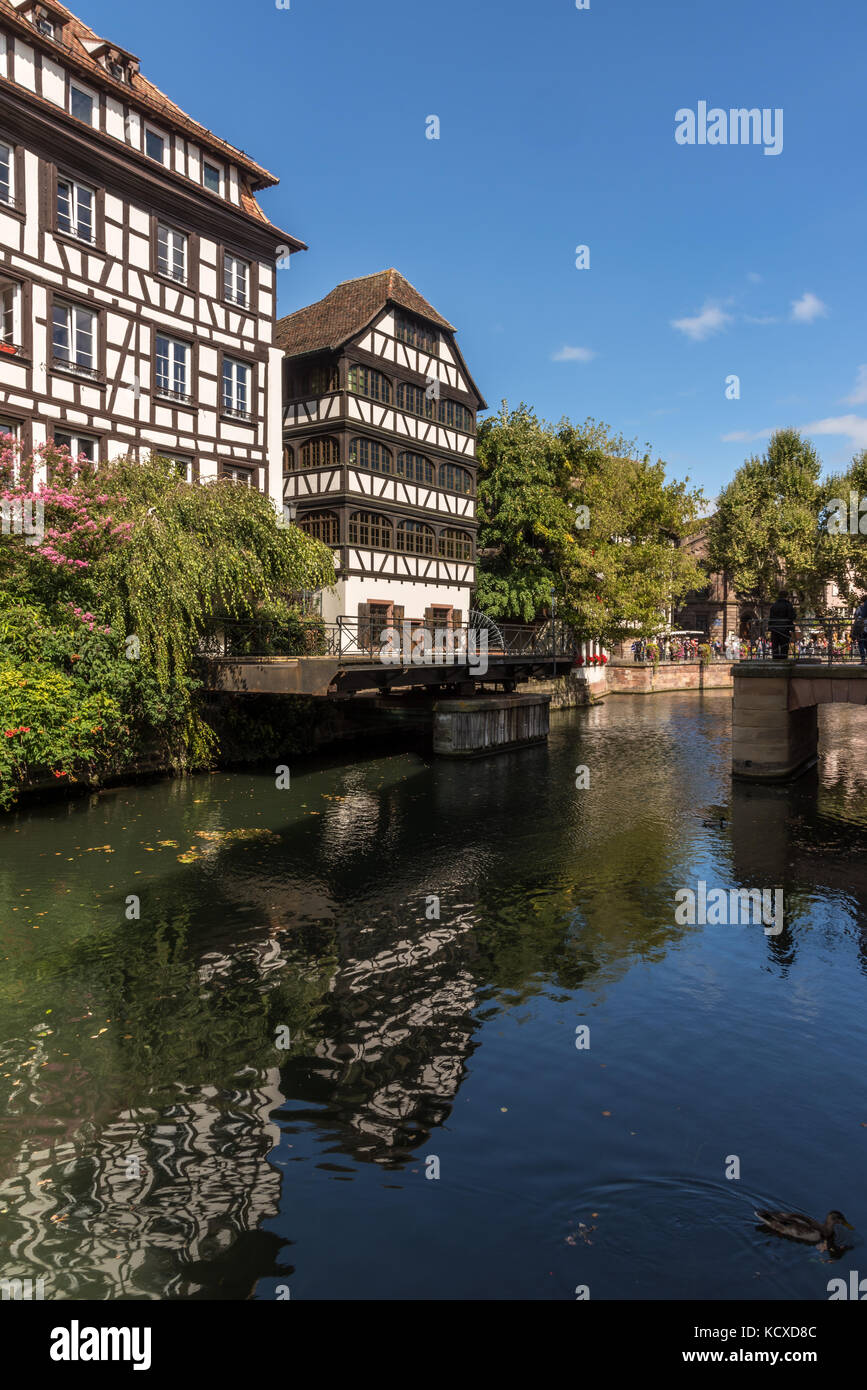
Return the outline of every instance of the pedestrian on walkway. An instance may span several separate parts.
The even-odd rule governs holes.
[[[796,613],[786,590],[781,590],[775,602],[770,608],[768,625],[771,637],[772,653],[773,659],[787,659],[790,642],[793,636]]]
[[[857,641],[861,665],[867,665],[867,595],[865,595],[855,613],[851,634],[852,639]]]

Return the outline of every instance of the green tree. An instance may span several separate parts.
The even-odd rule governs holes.
[[[823,523],[828,494],[821,480],[821,462],[814,446],[794,429],[776,431],[764,455],[747,459],[721,494],[709,526],[708,563],[711,570],[726,573],[737,592],[754,600],[760,607],[762,616],[782,585],[791,590],[802,606],[821,608],[825,585],[835,569],[835,548]]]
[[[493,617],[531,621],[549,610],[551,593],[556,596],[558,613],[583,634],[609,643],[658,628],[667,607],[699,581],[698,565],[676,544],[696,526],[703,498],[685,483],[666,481],[664,464],[632,457],[633,444],[592,419],[577,427],[564,419],[556,427],[540,421],[525,404],[510,412],[504,401],[500,414],[482,423],[479,434],[479,480],[480,560],[476,604]]]

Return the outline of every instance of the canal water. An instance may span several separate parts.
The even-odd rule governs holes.
[[[575,1299],[713,1298],[826,1299],[827,1280],[867,1266],[867,1098],[864,1081],[867,974],[867,724],[862,709],[823,710],[820,768],[788,789],[732,787],[729,774],[730,697],[687,694],[615,697],[592,709],[556,714],[548,747],[457,765],[410,750],[293,766],[288,789],[263,772],[214,775],[114,790],[94,799],[27,810],[0,822],[0,1275],[44,1280],[45,1298],[346,1299]],[[679,923],[677,893],[699,886],[784,890],[783,927]],[[838,1259],[756,1229],[754,1205],[844,1213],[856,1228]]]

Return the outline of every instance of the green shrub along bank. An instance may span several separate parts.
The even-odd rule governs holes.
[[[291,595],[334,584],[332,551],[294,527],[283,528],[268,498],[230,481],[188,485],[171,461],[154,458],[144,465],[125,460],[93,466],[51,446],[23,461],[8,437],[0,440],[0,494],[4,523],[0,543],[0,808],[10,808],[24,789],[51,782],[96,785],[147,763],[178,771],[210,768],[222,757],[221,732],[211,714],[202,682],[201,651],[216,630],[222,629],[232,647],[250,642],[265,651],[316,652],[324,640],[320,621],[300,612]],[[246,741],[233,735],[233,749]]]

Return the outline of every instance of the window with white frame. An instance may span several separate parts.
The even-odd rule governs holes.
[[[249,303],[249,278],[250,266],[248,262],[225,252],[224,259],[224,294],[226,299],[243,307],[247,307]]]
[[[54,431],[54,444],[56,448],[66,448],[73,460],[78,461],[83,457],[92,464],[96,464],[98,460],[98,441],[94,437],[63,431]]]
[[[87,374],[95,374],[96,362],[96,313],[79,306],[55,301],[53,308],[53,355],[55,365]]]
[[[182,283],[187,283],[188,251],[188,240],[187,235],[159,223],[157,235],[157,266],[160,273]]]
[[[221,476],[234,482],[252,488],[255,481],[255,474],[253,468],[223,462],[221,470]]]
[[[71,82],[69,90],[69,108],[72,116],[89,125],[94,125],[94,119],[97,106],[94,94],[75,82]]]
[[[94,217],[95,197],[93,189],[64,176],[58,176],[57,185],[57,224],[58,230],[90,243],[94,238]]]
[[[245,418],[250,417],[250,368],[248,364],[226,357],[223,362],[223,378],[222,401],[224,413]]]
[[[21,343],[21,302],[22,286],[17,281],[0,278],[0,346],[6,355],[20,351]]]
[[[173,464],[179,475],[182,480],[188,483],[193,483],[193,457],[170,453],[160,452],[157,456],[167,460]]]
[[[157,162],[165,164],[167,142],[165,137],[153,128],[146,126],[144,137],[144,148],[146,155]]]
[[[0,201],[7,204],[13,203],[15,194],[14,183],[14,150],[10,145],[4,142],[0,142]]]
[[[156,339],[156,382],[158,394],[186,401],[190,399],[189,392],[191,348],[188,343],[158,333]]]
[[[203,161],[203,185],[210,191],[218,195],[222,193],[223,170],[219,167],[207,161]]]
[[[11,483],[17,483],[20,478],[20,421],[6,417],[0,417],[0,486]]]

